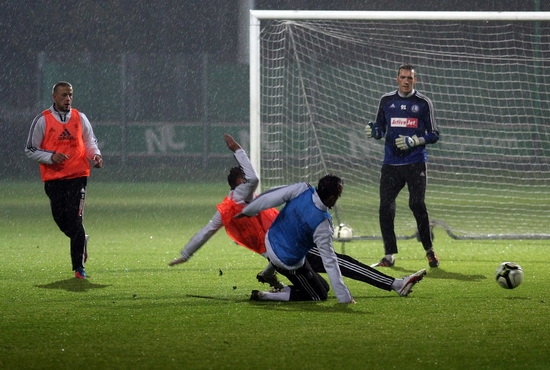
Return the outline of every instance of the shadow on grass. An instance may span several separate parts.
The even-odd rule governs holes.
[[[333,305],[327,305],[326,302],[268,302],[266,301],[262,302],[252,301],[248,299],[235,299],[231,298],[188,294],[187,297],[192,298],[196,298],[217,301],[229,301],[237,303],[241,303],[248,302],[253,305],[263,308],[280,311],[307,311],[330,312],[335,312],[353,314],[360,314],[364,316],[365,312],[357,311],[353,311],[353,305],[350,305],[337,303]]]
[[[478,274],[474,274],[470,275],[459,273],[446,271],[440,267],[434,268],[427,269],[427,274],[425,278],[430,279],[434,278],[437,279],[444,279],[464,281],[480,281],[488,279],[485,275]],[[391,270],[401,272],[404,277],[417,271],[408,270],[400,267],[391,267]]]
[[[366,312],[358,310],[354,310],[354,304],[328,303],[325,302],[272,302],[264,301],[262,302],[250,301],[251,304],[263,309],[267,309],[275,311],[303,311],[312,312],[335,313],[366,315]]]
[[[191,298],[196,298],[209,300],[220,301],[231,301],[236,302],[236,300],[231,298],[214,296],[196,295],[191,294],[187,294],[184,296]]]
[[[465,274],[454,272],[449,272],[444,270],[440,268],[433,268],[429,270],[428,269],[428,273],[425,278],[447,279],[465,281],[470,281],[475,282],[485,280],[488,278],[484,275],[478,274]]]
[[[41,285],[35,285],[39,288],[50,289],[56,289],[63,290],[71,292],[86,292],[92,289],[99,289],[104,288],[110,285],[104,285],[91,283],[89,280],[83,279],[71,278],[67,279],[58,281],[47,284]]]

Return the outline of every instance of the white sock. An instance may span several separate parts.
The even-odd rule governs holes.
[[[395,257],[394,258],[393,254],[387,254],[386,253],[385,258],[388,260],[392,262],[394,261]]]
[[[269,301],[289,301],[290,293],[291,292],[263,292],[262,296],[262,300]]]
[[[289,286],[285,286],[284,288],[277,292],[262,292],[261,299],[261,300],[272,301],[289,301],[291,288]]]
[[[399,292],[399,290],[403,287],[404,279],[395,279],[392,284],[391,287],[394,291]]]

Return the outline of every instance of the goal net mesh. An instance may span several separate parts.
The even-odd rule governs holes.
[[[439,143],[429,146],[427,205],[433,224],[442,226],[458,238],[546,238],[550,230],[550,29],[550,22],[453,21],[267,20],[262,20],[260,27],[260,164],[263,189],[300,181],[308,181],[315,185],[318,179],[329,172],[344,178],[345,190],[333,214],[336,223],[343,223],[353,228],[354,236],[377,237],[380,233],[378,220],[379,178],[384,142],[365,138],[366,122],[374,120],[381,95],[395,89],[397,69],[400,64],[409,63],[416,67],[418,81],[416,88],[432,99],[441,136]],[[408,204],[408,191],[405,187],[397,199],[396,233],[401,236],[415,235],[416,225]]]

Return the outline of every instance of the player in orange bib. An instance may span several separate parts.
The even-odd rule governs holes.
[[[246,153],[238,143],[229,135],[224,135],[227,147],[233,152],[239,166],[231,168],[228,175],[229,193],[217,207],[216,212],[209,222],[191,238],[181,251],[181,256],[168,264],[172,266],[188,261],[220,228],[224,227],[230,238],[240,245],[267,258],[266,254],[265,239],[267,231],[279,213],[276,208],[266,209],[251,217],[235,218],[255,197],[255,192],[259,183],[259,178]],[[396,279],[360,262],[345,254],[336,253],[338,265],[343,276],[367,283],[381,289],[389,291],[393,290],[401,296],[405,296],[409,294],[412,288],[422,277],[424,272],[418,276],[420,272],[401,279]],[[257,275],[258,281],[268,284],[277,291],[285,290],[285,285],[278,280],[274,266],[270,262],[265,269]],[[326,273],[318,248],[312,248],[306,257],[313,270],[318,273]]]
[[[84,267],[87,257],[87,237],[82,220],[87,183],[91,166],[98,168],[103,167],[103,160],[91,125],[86,115],[72,108],[73,94],[73,87],[67,82],[62,81],[55,84],[52,91],[53,105],[34,118],[32,123],[26,145],[25,152],[29,158],[39,162],[41,177],[45,187],[45,191],[50,200],[50,204],[53,217],[60,230],[70,238],[70,250],[72,265],[72,269],[75,273],[75,277],[83,279],[87,277]]]

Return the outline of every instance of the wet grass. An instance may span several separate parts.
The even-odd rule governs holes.
[[[548,273],[546,264],[550,257],[550,242],[546,240],[453,240],[436,227],[436,245],[441,261],[440,269],[432,269],[408,299],[355,281],[345,280],[357,300],[357,305],[339,305],[333,296],[323,303],[259,303],[249,301],[250,290],[262,288],[253,277],[265,264],[262,258],[232,244],[222,230],[187,263],[170,268],[166,263],[176,256],[187,240],[210,219],[216,203],[227,193],[224,184],[174,183],[107,183],[90,181],[85,219],[90,241],[89,280],[73,279],[70,269],[68,241],[57,229],[51,218],[46,197],[39,182],[0,183],[0,282],[1,286],[0,369],[176,369],[331,369],[448,369],[547,368],[550,358],[550,340]],[[414,239],[400,241],[400,253],[395,267],[383,271],[397,278],[427,266],[420,246]],[[504,290],[495,283],[493,274],[499,263],[508,259],[519,263],[525,271],[525,282],[515,290]],[[366,241],[345,243],[345,252],[369,264],[379,259],[382,249],[380,241]]]

